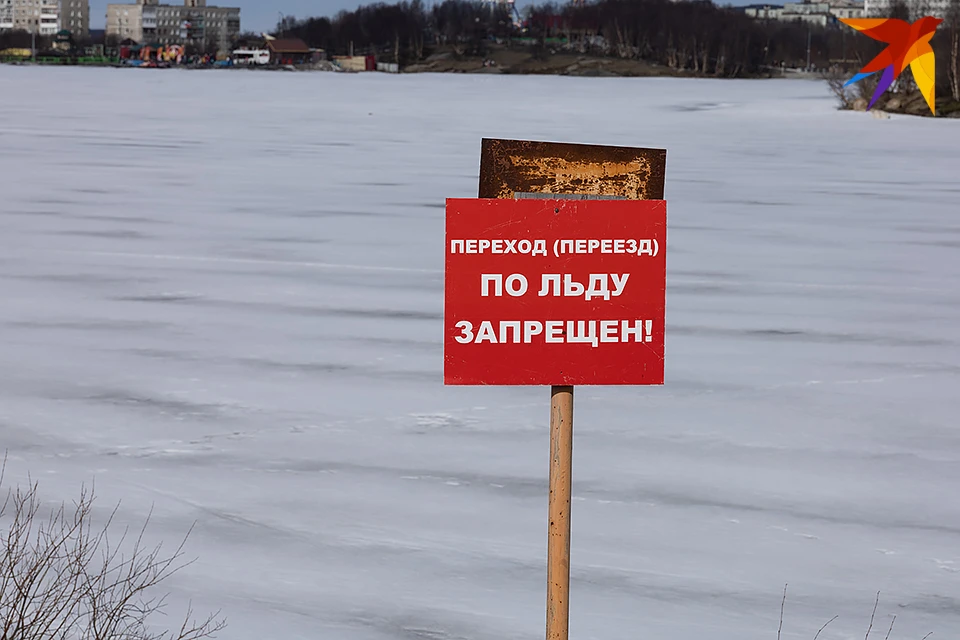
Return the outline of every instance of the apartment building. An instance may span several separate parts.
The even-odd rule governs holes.
[[[864,3],[851,0],[830,0],[830,13],[839,19],[863,18],[865,9]]]
[[[133,5],[125,4],[108,4],[107,8],[105,32],[107,36],[114,36],[121,40],[129,39],[138,42],[143,41],[143,3]]]
[[[86,37],[89,33],[89,0],[0,0],[0,30],[23,30],[41,35],[53,35],[64,29],[70,30],[75,37]]]
[[[55,35],[59,29],[59,7],[58,0],[11,0],[0,6],[0,29],[8,29],[23,30],[41,35]]]
[[[799,21],[808,24],[820,26],[825,26],[831,21],[830,6],[828,2],[797,2],[793,3],[785,3],[781,14],[780,19],[784,21]]]
[[[89,0],[60,0],[59,19],[59,26],[60,30],[69,30],[75,39],[84,39],[88,37],[90,28],[90,13]]]
[[[941,18],[946,18],[951,4],[951,0],[906,0],[906,3],[910,10],[912,19],[916,19],[922,16],[931,16]],[[889,17],[893,0],[865,0],[865,4],[864,13],[866,17],[876,18],[883,17]]]
[[[157,0],[137,0],[137,4],[109,4],[107,10],[106,33],[122,39],[162,44],[192,44],[199,47],[214,45],[222,51],[228,51],[233,40],[240,32],[240,9],[208,6],[205,0],[184,0],[183,5],[162,4]]]
[[[803,2],[793,2],[780,5],[758,4],[744,7],[744,11],[748,16],[758,19],[791,22],[799,21],[804,23],[823,27],[837,24],[839,18],[859,18],[864,16],[864,6],[852,0],[841,0],[813,1],[807,0]]]
[[[864,0],[860,2],[853,0],[806,0],[802,2],[794,2],[781,5],[773,4],[761,4],[749,5],[743,9],[747,15],[755,18],[788,21],[798,20],[823,26],[836,23],[836,19],[866,17],[873,18],[890,17],[894,0]],[[945,18],[953,0],[904,0],[911,13],[911,19],[916,19],[924,15]]]
[[[13,29],[13,0],[0,0],[0,31],[9,30]]]

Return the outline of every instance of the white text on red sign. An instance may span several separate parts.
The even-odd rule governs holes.
[[[572,274],[541,274],[541,288],[538,293],[539,298],[550,295],[557,297],[577,297],[582,296],[587,300],[598,298],[609,300],[622,294],[630,274],[602,274],[589,274],[588,285],[574,280]],[[492,297],[502,297],[504,292],[513,297],[519,297],[528,293],[529,285],[527,278],[521,274],[511,274],[504,279],[503,274],[481,274],[481,297],[490,297],[492,284]],[[609,288],[612,283],[613,289]]]
[[[659,254],[659,241],[655,239],[578,239],[556,240],[553,244],[553,253],[556,258],[566,254],[630,254],[655,256]],[[494,254],[523,254],[548,256],[546,240],[496,240],[482,239],[478,240],[451,240],[451,254],[483,254],[488,252]]]
[[[652,342],[653,320],[611,320],[545,321],[529,320],[525,321],[499,321],[499,331],[495,330],[493,321],[482,321],[475,333],[473,322],[461,321],[455,325],[462,333],[454,339],[461,344],[488,342],[492,344],[531,344],[535,336],[541,336],[544,343],[589,343],[596,348],[602,343]]]

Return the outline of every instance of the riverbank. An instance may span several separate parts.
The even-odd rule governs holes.
[[[870,111],[880,118],[888,117],[892,114],[926,117],[933,117],[925,98],[918,90],[899,93],[884,93]],[[840,87],[841,79],[833,78],[828,81],[837,100],[838,109],[848,111],[867,111],[869,102],[867,98],[862,95],[854,99],[846,89]],[[936,117],[955,118],[960,118],[960,102],[949,96],[940,96],[935,100],[936,112]]]
[[[715,76],[634,59],[628,59],[564,52],[557,52],[538,55],[528,48],[491,47],[485,56],[458,55],[453,49],[442,50],[432,54],[421,62],[400,67],[400,73],[410,74],[429,73],[446,74],[554,75],[582,77],[648,77],[711,78]],[[64,59],[40,57],[36,60],[24,59],[0,59],[0,63],[29,66],[99,66],[121,68],[227,69],[248,71],[323,72],[337,72],[352,73],[329,61],[298,65],[262,66],[238,65],[218,63],[211,65],[134,65],[117,59],[101,58],[84,58],[68,61]],[[872,111],[880,117],[888,114],[930,117],[930,112],[922,96],[915,94],[890,94],[882,97]],[[789,68],[772,68],[765,72],[750,77],[757,79],[785,79],[826,80],[821,73]],[[937,102],[938,117],[960,118],[960,102],[942,96]],[[866,111],[866,100],[860,99],[837,107],[843,110]]]
[[[566,75],[584,77],[699,77],[703,75],[687,69],[679,69],[642,60],[582,54],[564,51],[550,52],[539,55],[529,48],[492,46],[484,56],[459,55],[452,49],[441,49],[420,62],[402,67],[402,73],[470,73],[536,75]],[[785,75],[796,76],[796,72],[772,70],[757,77],[781,77]]]

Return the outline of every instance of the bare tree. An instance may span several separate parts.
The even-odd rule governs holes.
[[[848,110],[853,109],[855,97],[845,86],[846,76],[841,73],[839,69],[834,68],[829,70],[823,74],[824,79],[827,80],[828,86],[831,92],[837,99],[839,109],[844,110]]]
[[[426,7],[421,0],[405,0],[391,4],[376,3],[341,12],[329,18],[311,18],[299,21],[287,16],[279,26],[287,37],[296,37],[334,53],[362,52],[405,63],[418,61],[431,53],[430,46],[451,48],[457,56],[486,56],[494,46],[528,46],[532,54],[544,58],[554,46],[626,59],[643,60],[681,72],[726,77],[769,75],[806,64],[808,37],[810,39],[810,63],[821,69],[858,57],[862,64],[879,54],[883,44],[850,30],[748,17],[743,11],[704,0],[593,0],[584,3],[567,0],[536,0],[525,8],[525,20],[517,27],[506,4],[464,0],[441,0]],[[894,0],[893,14],[908,20],[910,12],[905,0]],[[941,65],[942,82],[946,82],[946,65]]]
[[[103,525],[94,526],[94,493],[81,488],[79,499],[70,506],[62,503],[47,512],[38,496],[37,484],[31,480],[29,485],[8,490],[0,508],[0,640],[199,640],[212,637],[226,625],[214,615],[198,621],[189,610],[178,628],[158,633],[151,624],[166,607],[166,596],[158,597],[155,593],[162,582],[190,563],[182,562],[185,539],[170,555],[163,554],[160,545],[149,549],[144,542],[149,516],[135,538],[129,540],[126,530],[115,543],[110,538],[116,507]],[[3,466],[0,466],[0,487],[3,481]]]

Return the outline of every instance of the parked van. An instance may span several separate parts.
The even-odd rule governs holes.
[[[236,64],[261,65],[265,65],[270,63],[270,54],[269,50],[263,49],[237,49],[232,52],[232,57]]]

